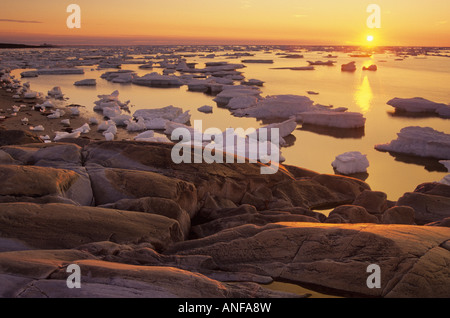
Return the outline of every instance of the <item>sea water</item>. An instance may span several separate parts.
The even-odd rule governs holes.
[[[427,160],[406,156],[395,156],[375,150],[373,145],[387,143],[396,138],[401,129],[408,126],[432,127],[436,130],[450,134],[450,119],[422,116],[413,117],[396,115],[393,108],[385,103],[395,97],[406,98],[421,97],[437,102],[450,104],[450,58],[438,56],[415,57],[409,56],[400,61],[394,53],[375,54],[370,57],[350,57],[348,53],[340,52],[309,51],[299,52],[305,57],[298,59],[281,58],[280,51],[276,50],[253,52],[254,56],[230,59],[226,57],[205,58],[198,56],[187,56],[187,62],[196,62],[198,68],[203,68],[206,62],[226,61],[230,63],[239,63],[245,59],[272,59],[274,64],[248,63],[242,71],[246,79],[257,79],[265,82],[261,88],[262,96],[288,94],[308,96],[316,103],[341,107],[364,114],[367,120],[364,130],[345,131],[328,128],[298,126],[296,130],[288,140],[291,146],[282,149],[282,154],[286,159],[285,164],[299,166],[322,173],[335,174],[331,165],[337,155],[351,151],[357,151],[367,155],[370,165],[364,179],[374,190],[386,192],[389,199],[395,201],[406,192],[412,191],[421,183],[439,181],[447,174],[446,169],[435,160]],[[111,93],[119,89],[121,101],[131,100],[131,113],[138,109],[157,108],[173,105],[191,113],[191,122],[202,119],[204,127],[216,127],[223,130],[230,128],[257,128],[266,124],[253,118],[240,118],[232,116],[229,110],[218,107],[213,100],[214,96],[188,90],[187,86],[176,88],[152,88],[129,84],[112,83],[100,78],[102,74],[115,69],[98,69],[94,66],[83,66],[85,75],[48,75],[21,79],[31,84],[31,89],[45,94],[55,86],[60,86],[69,103],[82,105],[91,112],[98,95]],[[315,66],[314,70],[296,71],[284,68],[308,66],[308,61],[332,60],[337,62],[332,66]],[[153,72],[163,73],[161,68],[141,69],[135,64],[123,64],[122,69],[133,70],[140,76]],[[73,82],[94,77],[97,81],[96,87],[74,86]],[[354,60],[358,69],[354,72],[341,72],[340,66]],[[215,106],[212,114],[206,114],[196,110],[203,105]],[[378,71],[363,71],[362,66],[378,65]],[[18,79],[22,70],[18,69],[12,72]],[[327,58],[328,53],[338,58]],[[308,95],[309,90],[319,94]],[[222,51],[216,55],[228,53]]]

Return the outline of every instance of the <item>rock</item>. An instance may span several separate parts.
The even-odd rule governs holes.
[[[423,227],[408,225],[350,224],[296,223],[284,223],[262,226],[246,225],[228,230],[222,231],[214,235],[201,239],[176,243],[163,253],[169,255],[206,255],[211,257],[221,270],[236,272],[247,272],[265,276],[270,276],[275,280],[285,280],[299,284],[311,284],[339,295],[374,297],[448,297],[450,293],[450,270],[447,265],[450,260],[450,253],[440,245],[449,239],[450,229],[439,227]],[[368,277],[367,269],[370,264],[378,264],[381,269],[381,289],[369,289],[366,282]]]
[[[426,224],[426,226],[435,226],[446,227],[450,227],[450,216],[439,221]],[[449,250],[450,250],[450,248],[446,248]],[[450,244],[447,245],[450,247]]]
[[[432,183],[424,183],[420,185],[418,185],[414,191],[415,192],[427,194],[432,195],[442,196],[445,197],[450,198],[450,185],[443,184],[443,183],[434,182]]]
[[[381,223],[386,224],[406,224],[415,225],[415,218],[414,220],[415,213],[414,209],[410,207],[406,206],[396,206],[387,210],[382,214],[381,219]]]
[[[98,207],[109,208],[119,210],[142,212],[160,215],[176,220],[179,224],[186,239],[188,235],[191,227],[191,219],[189,215],[185,210],[181,208],[179,204],[170,199],[154,197],[145,197],[138,199],[125,199],[112,203],[103,205]]]
[[[325,223],[350,223],[354,224],[359,223],[378,223],[378,218],[368,213],[365,208],[360,206],[348,205],[344,205],[336,208],[331,212],[325,221]]]
[[[414,193],[406,193],[397,201],[396,206],[407,206],[412,207],[415,211],[415,222],[419,225],[423,225],[428,223],[440,221],[445,218],[450,217],[450,198],[445,197],[441,196],[412,192]]]
[[[0,206],[0,237],[18,239],[32,247],[46,249],[60,249],[73,248],[91,242],[111,240],[118,243],[137,242],[149,242],[161,249],[172,243],[184,239],[178,223],[168,218],[158,215],[136,212],[124,211],[91,207],[79,207],[71,205],[59,204],[3,203]]]
[[[0,130],[0,146],[11,145],[18,145],[34,143],[43,143],[43,141],[38,137],[26,131],[18,130]]]
[[[292,214],[288,212],[280,211],[257,211],[254,206],[244,204],[237,208],[233,209],[225,209],[217,210],[209,214],[210,215],[203,214],[201,220],[198,218],[194,220],[198,223],[191,229],[192,238],[207,237],[223,230],[232,228],[247,224],[263,225],[280,222],[319,222],[315,217],[298,214]]]
[[[324,175],[318,175],[309,179],[295,180],[291,180],[277,184],[274,188],[274,196],[280,199],[284,199],[295,207],[302,207],[312,209],[332,208],[344,204],[349,204],[353,202],[356,197],[365,189],[371,189],[367,184],[359,180],[352,178],[340,176]]]
[[[100,205],[116,202],[123,199],[135,199],[149,197],[153,197],[170,199],[179,204],[181,208],[188,212],[190,216],[194,216],[197,210],[197,195],[195,186],[190,183],[174,178],[167,177],[161,174],[145,171],[139,171],[122,169],[88,168],[88,170],[91,180],[96,203]]]
[[[374,214],[380,214],[384,212],[388,207],[387,196],[385,193],[378,191],[372,191],[366,190],[356,197],[355,201],[353,201],[353,205],[361,206],[365,208],[369,213]]]

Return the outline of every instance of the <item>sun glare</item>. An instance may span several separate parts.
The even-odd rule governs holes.
[[[374,40],[374,36],[370,35],[367,36],[367,41],[370,42],[372,42]]]

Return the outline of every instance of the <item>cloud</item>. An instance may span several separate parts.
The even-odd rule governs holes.
[[[0,19],[0,22],[4,22],[21,23],[44,23],[40,21],[24,20],[8,19]]]

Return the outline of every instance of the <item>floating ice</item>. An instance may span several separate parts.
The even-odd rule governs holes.
[[[336,157],[336,159],[332,163],[333,168],[338,172],[346,175],[366,172],[369,166],[369,162],[366,155],[364,155],[359,152],[347,152]]]
[[[70,126],[71,122],[70,124],[70,119],[63,119],[65,120],[61,120],[61,123],[66,126]]]
[[[39,126],[31,126],[29,129],[32,131],[43,131],[46,129],[41,125],[37,125]]]
[[[400,98],[394,98],[387,102],[387,104],[401,111],[409,112],[414,113],[435,113],[440,116],[446,118],[450,118],[450,106],[446,104],[442,103],[438,103],[419,97],[406,99]]]
[[[126,130],[131,132],[136,131],[143,131],[147,129],[144,118],[142,117],[138,117],[137,120],[137,122],[134,121],[128,122]]]
[[[200,112],[205,113],[212,113],[213,111],[213,107],[206,105],[201,107],[200,106],[197,110]]]
[[[370,65],[369,67],[365,67],[364,65],[363,70],[373,71],[377,71],[377,66],[375,65]]]
[[[134,118],[142,117],[145,121],[153,121],[158,118],[176,122],[184,124],[190,121],[190,117],[189,111],[183,113],[183,109],[179,108],[171,105],[166,107],[155,109],[141,109],[136,111],[133,115]]]
[[[116,126],[126,126],[128,122],[130,122],[132,121],[132,117],[129,115],[124,114],[113,117],[110,117],[110,118],[114,123],[115,121]],[[107,117],[109,116],[104,115]]]
[[[52,90],[48,91],[48,96],[52,97],[56,99],[63,99],[64,95],[62,92],[61,87],[57,86],[59,87],[54,87]]]
[[[355,62],[351,61],[353,62],[346,63],[348,64],[343,64],[341,67],[341,71],[352,72],[356,71],[356,67]]]
[[[259,90],[250,86],[251,87],[228,86],[230,87],[223,87],[223,89],[214,99],[215,102],[221,106],[227,106],[228,104],[233,98],[238,97],[251,96],[259,98],[261,93]]]
[[[361,113],[353,112],[322,111],[316,111],[314,112],[304,112],[298,115],[297,114],[297,119],[301,120],[303,124],[309,124],[323,126],[338,128],[360,128],[365,126],[366,119],[364,117]]]
[[[52,111],[52,114],[47,116],[47,118],[52,119],[58,119],[63,116],[64,116],[65,112],[63,110],[57,109],[54,111]]]
[[[450,135],[435,130],[429,127],[416,127],[415,126],[403,128],[398,134],[398,138],[387,144],[383,144],[375,145],[375,149],[382,151],[412,155],[422,157],[428,157],[446,160],[450,160]]]
[[[71,107],[70,109],[72,117],[73,116],[78,116],[80,115],[80,111],[78,107]]]
[[[90,117],[89,120],[89,124],[92,125],[97,125],[99,124],[99,120],[98,119],[94,117]]]
[[[86,79],[78,81],[77,81],[73,84],[76,86],[96,86],[97,82],[96,84],[96,79]]]
[[[101,78],[105,79],[114,83],[131,83],[137,76],[137,75],[134,71],[128,70],[118,70],[120,71],[107,72],[101,75]]]
[[[88,123],[85,123],[85,124],[81,126],[81,127],[74,130],[73,129],[74,134],[76,132],[80,132],[80,134],[85,134],[89,133],[91,129],[90,128],[90,127]]]
[[[115,137],[115,134],[114,134],[110,132],[106,132],[102,135],[104,135],[106,141],[113,141]]]
[[[136,77],[138,78],[133,79],[132,83],[138,85],[154,87],[179,87],[183,85],[184,84],[178,77],[174,76],[165,75],[161,75],[155,72],[153,73],[147,74],[141,77]]]

